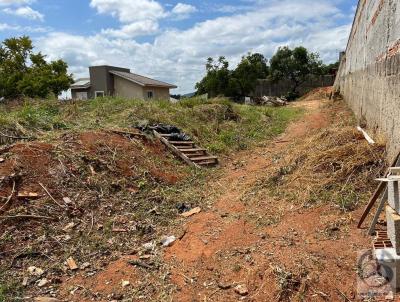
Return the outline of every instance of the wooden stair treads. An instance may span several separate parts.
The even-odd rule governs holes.
[[[195,162],[199,162],[211,160],[217,160],[218,158],[214,156],[203,156],[199,157],[194,157],[190,158],[191,160]]]
[[[178,141],[168,140],[172,135],[165,134],[161,134],[156,131],[154,131],[155,136],[165,145],[177,156],[184,160],[187,164],[197,168],[204,167],[214,166],[218,165],[218,157],[209,155],[206,149],[201,148],[197,147],[193,141]]]
[[[190,141],[169,141],[170,144],[178,146],[179,145],[194,145],[194,142]]]

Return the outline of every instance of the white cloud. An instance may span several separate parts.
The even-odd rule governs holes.
[[[149,20],[156,20],[161,18],[165,16],[165,12],[161,4],[155,1],[151,0],[91,0],[90,6],[94,8],[101,14],[109,14],[113,16],[118,18],[122,23],[130,23],[138,21]]]
[[[188,18],[190,15],[191,14],[196,12],[197,10],[198,9],[194,6],[189,4],[179,3],[172,9],[171,13],[174,17],[174,14],[177,18],[182,19]]]
[[[119,29],[103,29],[102,32],[104,34],[111,37],[127,39],[139,36],[148,35],[156,33],[159,29],[158,23],[151,20],[143,20],[145,21],[140,21],[129,24],[123,26]]]
[[[119,30],[106,29],[99,33],[91,36],[76,36],[64,33],[51,33],[43,37],[36,43],[42,51],[52,58],[62,57],[69,63],[71,71],[78,76],[87,75],[89,65],[107,64],[131,68],[135,72],[179,85],[178,93],[192,92],[195,83],[201,79],[205,70],[206,57],[224,55],[234,66],[247,51],[260,52],[270,58],[279,46],[288,45],[293,46],[304,45],[314,51],[320,51],[323,59],[327,62],[336,60],[339,52],[345,48],[351,25],[337,26],[336,21],[342,17],[339,10],[332,1],[297,0],[296,2],[287,0],[273,0],[266,3],[262,0],[253,10],[198,23],[185,30],[171,29],[161,30],[156,26],[157,18],[128,17],[120,8],[110,9],[123,23]],[[148,27],[154,26],[152,30],[158,31],[154,41],[140,43],[134,40],[125,38],[145,31],[137,22],[150,20],[156,23],[148,23]],[[100,0],[92,0],[92,5],[98,5],[99,12],[106,9],[103,5],[119,2],[127,9],[132,1]],[[156,9],[151,16],[162,16],[166,11]]]
[[[3,9],[3,13],[4,12],[8,14],[16,16],[33,20],[37,20],[42,21],[44,20],[44,15],[28,6],[23,6],[25,7],[20,7],[15,9],[7,8]]]
[[[47,27],[27,26],[23,26],[4,24],[6,23],[0,23],[0,32],[3,31],[9,31],[20,32],[27,33],[25,32],[34,33],[43,33],[50,32],[51,30],[51,28]]]
[[[24,5],[31,4],[37,1],[35,0],[0,0],[0,6],[7,6],[16,5],[16,6],[20,5]]]

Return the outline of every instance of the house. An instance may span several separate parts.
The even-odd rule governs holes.
[[[170,89],[178,88],[177,86],[136,74],[132,73],[128,69],[110,66],[93,66],[89,68],[90,78],[86,78],[78,79],[71,87],[71,91],[72,99],[84,100],[107,96],[115,96],[132,99],[140,99],[142,100],[155,99],[162,100],[160,99],[170,100]]]

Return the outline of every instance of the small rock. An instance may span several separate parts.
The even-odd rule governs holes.
[[[57,299],[52,297],[36,297],[35,299],[34,297],[34,302],[59,302],[61,301]]]
[[[65,232],[68,232],[73,228],[75,227],[75,223],[73,222],[69,223],[63,228],[64,233]]]
[[[83,263],[80,267],[81,270],[85,270],[86,268],[90,267],[90,263],[88,262],[84,262],[86,263]]]
[[[391,291],[390,291],[385,298],[385,300],[393,301],[394,299],[394,293]]]
[[[35,276],[39,276],[38,277],[44,274],[44,270],[40,268],[33,266],[29,267],[28,266],[28,271],[31,275]]]
[[[24,277],[22,283],[23,286],[26,287],[28,283],[28,279],[29,281],[28,277]]]
[[[5,161],[5,159],[4,158],[0,158],[0,163],[6,162]]]
[[[46,286],[49,282],[46,278],[42,278],[44,279],[39,280],[38,287],[42,287]]]
[[[145,249],[143,250],[149,251],[153,250],[156,246],[156,243],[154,242],[149,242],[144,244],[141,246]]]
[[[176,237],[174,236],[169,236],[167,237],[166,237],[161,240],[161,244],[165,247],[167,247],[172,246],[175,241],[176,241]]]
[[[219,283],[217,284],[220,289],[226,290],[231,288],[232,286],[231,284],[223,282],[219,281],[221,282],[217,282]]]
[[[65,204],[70,205],[73,203],[71,199],[68,197],[64,197],[63,200]]]
[[[242,284],[241,285],[237,285],[234,290],[235,290],[236,293],[242,296],[244,296],[248,295],[248,290],[246,286]]]
[[[126,280],[123,280],[122,283],[122,287],[126,287],[130,285],[130,282]]]

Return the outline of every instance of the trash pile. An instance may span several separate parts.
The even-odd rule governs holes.
[[[255,104],[260,105],[273,106],[277,107],[289,105],[286,99],[282,97],[282,98],[270,96],[262,96],[264,97],[254,99]]]
[[[146,122],[144,122],[135,127],[137,129],[145,133],[153,134],[153,130],[161,134],[168,134],[170,139],[176,141],[191,141],[191,137],[175,126],[164,124],[149,124]]]

